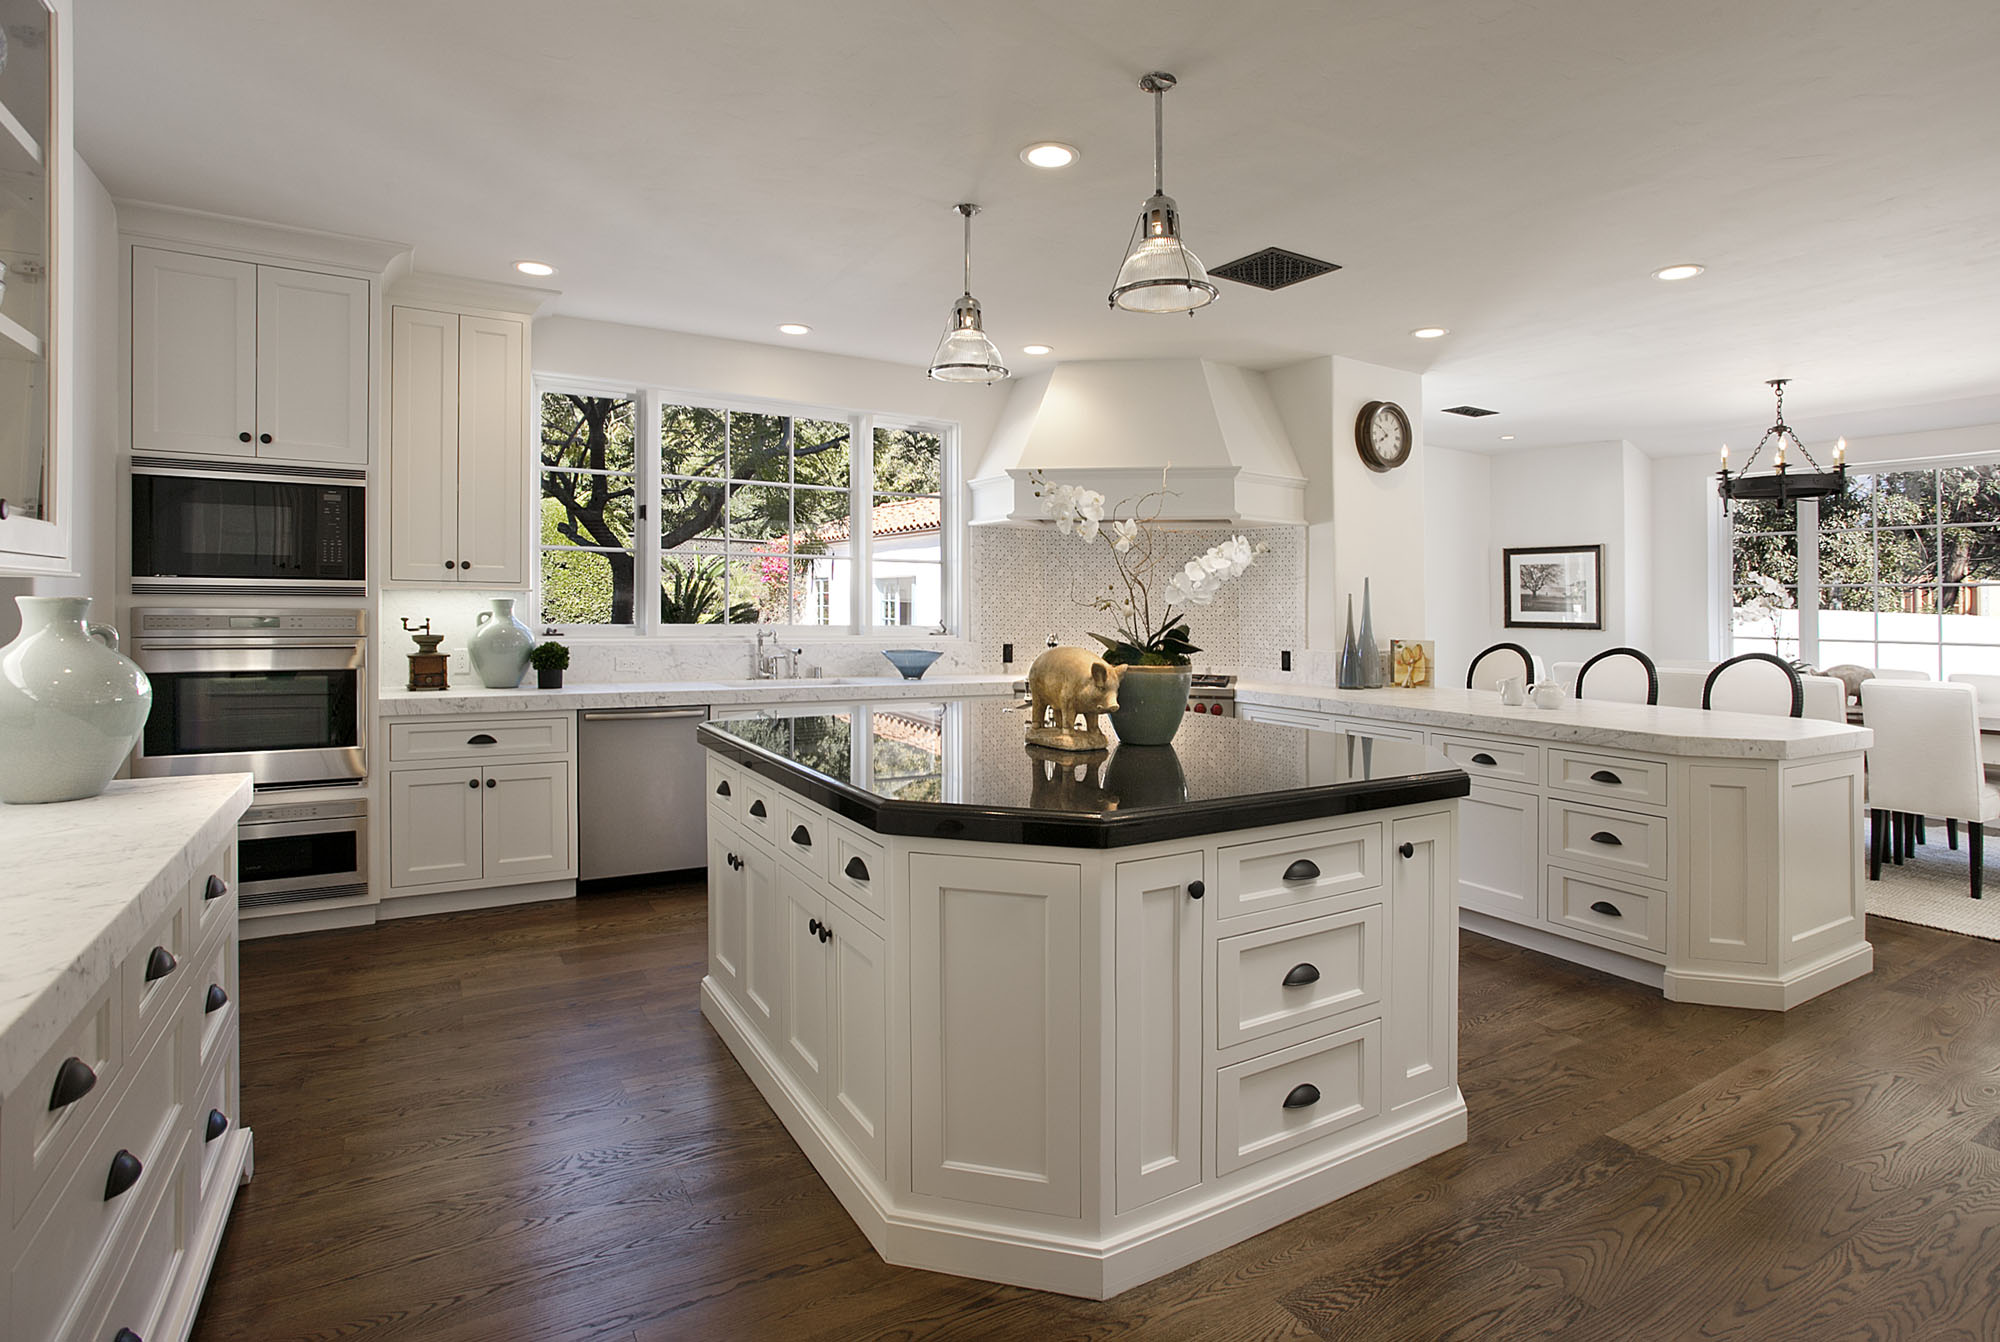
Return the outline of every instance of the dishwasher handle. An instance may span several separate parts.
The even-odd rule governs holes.
[[[693,718],[706,719],[708,715],[706,708],[678,709],[601,710],[581,712],[580,716],[583,721],[688,719]]]

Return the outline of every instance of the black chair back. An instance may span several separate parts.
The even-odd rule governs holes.
[[[1518,659],[1521,676],[1525,684],[1534,682],[1537,678],[1535,659],[1525,647],[1515,643],[1503,642],[1491,646],[1476,654],[1467,668],[1466,689],[1474,688],[1480,664],[1490,658],[1498,657],[1504,660],[1510,657]],[[1501,674],[1501,678],[1512,674],[1512,665]]]
[[[1791,663],[1771,653],[1755,652],[1737,655],[1717,665],[1708,675],[1704,683],[1702,702],[1703,710],[1711,707],[1713,690],[1720,678],[1733,667],[1747,663],[1768,662],[1783,672],[1789,682],[1790,696],[1789,717],[1798,718],[1803,717],[1804,687],[1799,672]]]
[[[1586,698],[1585,685],[1589,672],[1595,667],[1609,659],[1629,659],[1637,662],[1644,672],[1648,688],[1645,703],[1649,705],[1658,705],[1659,680],[1656,666],[1649,656],[1636,648],[1626,647],[1615,647],[1600,652],[1584,662],[1578,673],[1574,689],[1574,696],[1580,700]]]

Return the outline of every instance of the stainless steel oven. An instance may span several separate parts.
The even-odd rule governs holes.
[[[135,755],[134,774],[143,776],[249,771],[259,787],[353,783],[366,778],[364,695],[366,640],[362,610],[242,610],[139,608],[132,611],[133,658],[153,682],[153,706]]]
[[[294,466],[269,461],[215,462],[134,456],[131,475],[132,580],[134,594],[205,593],[258,596],[308,595],[358,597],[365,596],[365,472],[334,467]]]
[[[360,798],[255,803],[239,823],[239,907],[246,910],[364,896],[368,889],[368,827],[366,799]]]

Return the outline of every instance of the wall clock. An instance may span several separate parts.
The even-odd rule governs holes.
[[[1402,408],[1392,401],[1370,401],[1363,406],[1356,421],[1355,434],[1357,448],[1365,464],[1375,472],[1387,472],[1405,464],[1411,456],[1414,438],[1410,420]]]

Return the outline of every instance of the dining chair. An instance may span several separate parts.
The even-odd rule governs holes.
[[[1651,658],[1640,650],[1628,647],[1616,647],[1599,652],[1584,662],[1575,679],[1574,694],[1576,698],[1653,705],[1658,704],[1660,687],[1658,670]]]
[[[1533,683],[1539,678],[1534,657],[1527,649],[1516,643],[1503,642],[1492,645],[1475,655],[1468,668],[1466,683],[1467,689],[1498,690],[1500,680],[1518,676],[1525,685]]]
[[[1867,752],[1867,804],[1871,812],[1870,879],[1879,879],[1881,865],[1898,838],[1906,851],[1912,837],[1907,822],[1897,822],[1895,814],[1936,816],[1967,823],[1971,898],[1982,898],[1984,824],[2000,817],[2000,789],[1985,783],[1979,754],[1977,693],[1971,685],[1932,682],[1910,683],[1875,678],[1862,686],[1864,714],[1875,739]]]
[[[1877,668],[1872,671],[1872,678],[1897,681],[1929,682],[1934,679],[1929,673],[1921,671],[1886,668]]]
[[[1705,709],[1799,717],[1803,715],[1805,693],[1800,674],[1791,664],[1771,653],[1753,652],[1738,655],[1723,662],[1710,671],[1703,686],[1701,707]]]

